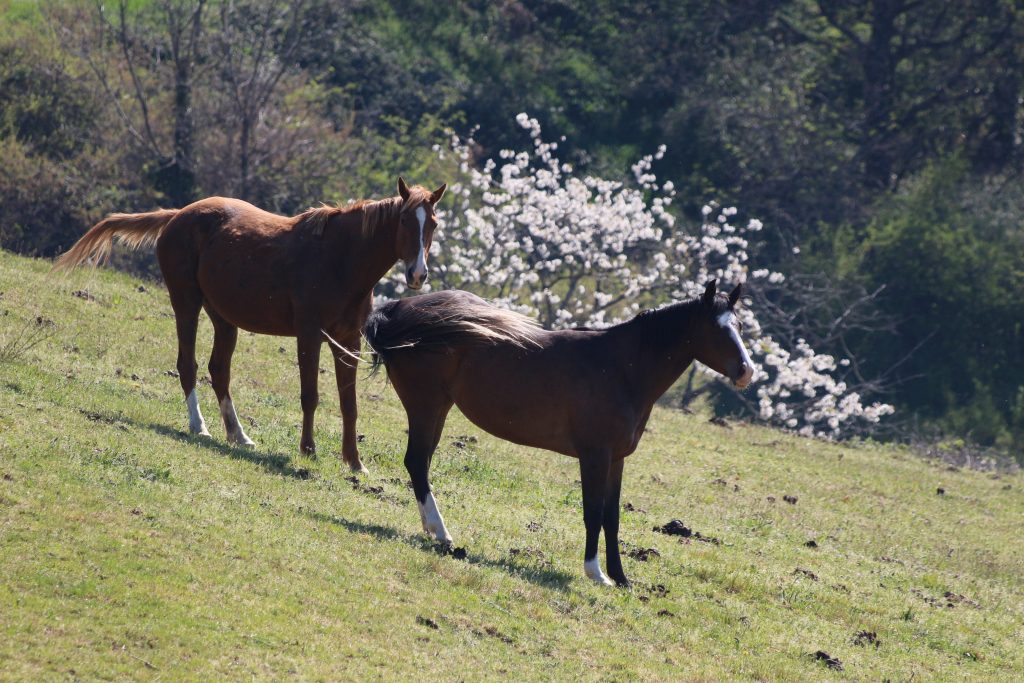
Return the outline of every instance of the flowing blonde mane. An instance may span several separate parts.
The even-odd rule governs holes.
[[[378,200],[363,199],[341,207],[334,207],[326,205],[309,209],[298,216],[296,224],[311,230],[314,235],[321,236],[330,218],[335,215],[362,212],[361,230],[364,236],[370,235],[381,225],[398,217],[401,213],[412,211],[429,201],[429,192],[412,192],[407,202],[399,196]]]

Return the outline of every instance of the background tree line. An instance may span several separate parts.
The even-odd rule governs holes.
[[[816,348],[856,359],[857,373],[885,388],[900,411],[893,431],[953,434],[1019,452],[1024,442],[1024,199],[1022,126],[1024,11],[1013,0],[746,0],[730,3],[690,0],[623,2],[570,0],[438,3],[305,0],[288,4],[257,0],[127,0],[123,2],[0,3],[0,245],[25,253],[53,256],[105,212],[181,205],[210,193],[243,197],[271,210],[290,213],[320,202],[388,194],[397,171],[417,179],[458,170],[438,159],[432,147],[446,144],[445,128],[475,132],[481,158],[523,142],[514,115],[526,110],[552,132],[567,136],[560,155],[607,177],[626,177],[631,162],[665,143],[669,151],[656,167],[658,176],[675,182],[678,210],[695,218],[709,198],[736,204],[765,223],[758,264],[792,273],[793,287],[773,294],[766,303],[792,312],[792,334],[813,334]]]

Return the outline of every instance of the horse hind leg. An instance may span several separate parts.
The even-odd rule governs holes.
[[[207,306],[206,310],[214,326],[214,341],[208,367],[212,383],[218,402],[227,437],[229,443],[247,446],[255,446],[254,442],[246,435],[236,413],[230,393],[231,362],[237,339],[237,328]]]
[[[165,274],[175,319],[178,341],[177,369],[181,386],[186,397],[189,419],[189,430],[193,435],[210,436],[204,419],[201,412],[196,391],[197,364],[195,358],[195,349],[199,315],[202,304],[202,294],[196,284],[178,284]]]

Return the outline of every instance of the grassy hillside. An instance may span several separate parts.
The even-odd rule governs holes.
[[[323,374],[317,459],[299,456],[298,376],[292,340],[241,334],[234,370],[234,400],[257,449],[231,448],[225,443],[208,383],[200,395],[214,439],[186,437],[186,410],[173,369],[176,352],[171,311],[163,288],[105,271],[83,271],[61,280],[48,276],[48,264],[0,253],[0,350],[24,330],[51,335],[27,352],[7,352],[0,367],[0,680],[245,678],[474,680],[478,679],[685,680],[1019,680],[1024,674],[1021,522],[1024,504],[1022,477],[947,470],[891,448],[829,445],[758,428],[713,426],[701,418],[658,409],[640,449],[627,463],[622,534],[628,549],[656,547],[661,557],[625,560],[633,591],[594,587],[582,577],[582,523],[575,461],[494,440],[454,413],[434,462],[435,495],[465,560],[439,555],[424,538],[403,465],[404,413],[383,378],[361,382],[362,454],[371,474],[352,481],[336,457],[340,425],[331,369]],[[721,543],[679,540],[651,530],[673,518]],[[842,672],[813,657],[818,650],[839,659]],[[204,318],[199,349],[208,354],[211,328]]]

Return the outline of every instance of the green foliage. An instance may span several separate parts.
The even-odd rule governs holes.
[[[411,122],[396,116],[384,117],[379,123],[387,128],[387,133],[367,131],[352,146],[350,163],[354,171],[337,190],[332,189],[331,199],[340,203],[362,197],[391,196],[397,194],[397,176],[402,175],[411,183],[430,185],[432,189],[443,182],[452,182],[458,175],[458,160],[451,155],[442,160],[434,149],[447,146],[447,127],[441,119],[432,115],[424,115],[419,121]]]
[[[868,229],[861,248],[860,273],[875,283],[892,283],[882,305],[898,316],[901,345],[876,349],[878,367],[887,367],[900,360],[899,355],[920,344],[921,348],[900,367],[899,377],[908,383],[900,391],[900,399],[923,416],[940,417],[955,433],[968,434],[982,443],[1021,447],[1024,441],[1015,412],[1024,374],[1021,353],[1024,348],[1024,302],[1018,294],[1024,290],[1024,249],[1019,239],[1019,228],[968,209],[969,194],[980,191],[972,187],[964,162],[955,161],[930,168],[902,195],[893,199]]]
[[[0,89],[5,95],[0,101],[0,228],[0,246],[31,254],[53,255],[73,243],[85,225],[127,193],[135,183],[114,177],[117,153],[103,146],[101,103],[95,91],[85,82],[77,65],[48,37],[16,26],[12,34],[0,40]]]

